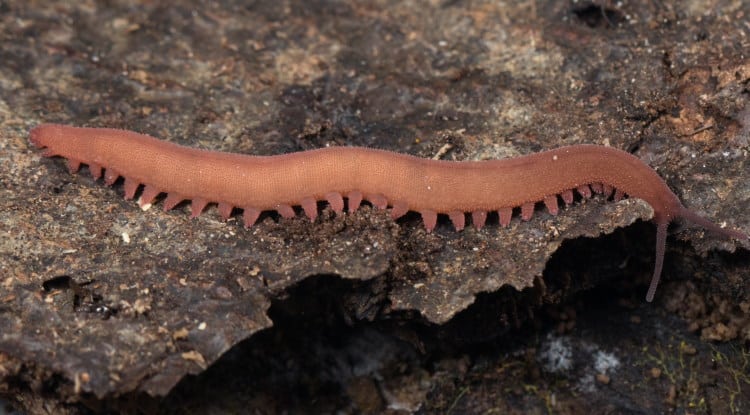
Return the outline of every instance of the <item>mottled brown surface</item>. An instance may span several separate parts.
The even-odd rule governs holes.
[[[731,255],[737,244],[692,230],[681,230],[669,245],[665,270],[668,281],[651,307],[641,304],[652,261],[653,228],[647,224],[621,228],[651,214],[643,203],[586,201],[553,218],[539,211],[528,224],[515,219],[509,229],[497,229],[497,219],[482,231],[453,232],[446,220],[428,235],[415,215],[392,222],[385,212],[365,208],[355,215],[336,216],[326,209],[317,222],[267,216],[253,229],[219,221],[214,209],[191,221],[185,211],[146,210],[85,175],[69,175],[60,161],[41,159],[27,141],[26,131],[41,122],[128,128],[191,146],[256,154],[277,154],[329,145],[364,145],[442,159],[502,158],[571,143],[609,144],[630,151],[656,168],[689,207],[721,223],[748,231],[750,124],[747,6],[739,1],[615,2],[367,1],[280,1],[155,3],[0,2],[0,392],[29,413],[83,413],[87,409],[153,410],[163,394],[171,410],[335,411],[516,412],[740,413],[750,405],[750,381],[747,377],[749,308],[747,247]],[[576,352],[573,366],[560,371],[545,364],[545,348],[562,334]],[[621,365],[605,370],[590,365],[597,349],[617,356]],[[583,289],[602,285],[591,294],[573,296]],[[572,239],[616,232],[597,239]]]

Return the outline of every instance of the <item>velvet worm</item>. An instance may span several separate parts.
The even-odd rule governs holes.
[[[95,179],[102,177],[109,186],[123,176],[125,197],[132,200],[142,184],[139,205],[151,204],[159,194],[165,193],[164,209],[169,210],[184,200],[191,200],[192,217],[199,215],[209,203],[216,203],[221,216],[227,220],[235,208],[243,209],[244,226],[252,226],[262,211],[275,210],[283,217],[295,216],[294,206],[300,206],[312,221],[318,216],[317,201],[327,201],[335,212],[343,212],[346,197],[349,211],[355,211],[364,199],[382,210],[391,206],[391,216],[395,219],[410,211],[420,212],[428,232],[435,228],[438,214],[447,214],[458,231],[465,227],[466,213],[470,213],[474,227],[482,228],[489,211],[498,211],[500,225],[508,226],[515,208],[520,207],[522,220],[530,220],[537,202],[542,202],[552,215],[557,215],[559,198],[567,204],[573,203],[574,191],[586,198],[597,192],[618,201],[626,195],[644,200],[654,209],[653,220],[657,227],[655,268],[646,299],[652,302],[662,271],[668,224],[675,220],[683,220],[725,237],[746,240],[748,236],[737,230],[725,229],[687,209],[656,172],[635,156],[617,149],[594,145],[574,145],[509,159],[480,161],[443,161],[427,159],[381,150],[352,147],[333,147],[273,156],[253,156],[189,148],[130,131],[104,128],[83,128],[43,123],[30,131],[30,139],[47,157],[58,156],[66,158],[71,172],[75,172],[85,163]]]

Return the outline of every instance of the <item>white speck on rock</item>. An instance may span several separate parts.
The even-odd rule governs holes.
[[[541,363],[546,371],[553,373],[559,373],[570,370],[573,365],[573,361],[572,357],[573,353],[570,343],[566,337],[555,337],[550,333],[542,347],[539,357]]]
[[[614,354],[599,350],[595,353],[594,360],[594,368],[597,373],[605,374],[619,367],[620,365],[620,361]]]

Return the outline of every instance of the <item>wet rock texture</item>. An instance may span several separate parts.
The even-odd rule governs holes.
[[[0,3],[0,394],[28,413],[239,411],[253,408],[259,413],[314,410],[319,412],[592,413],[644,412],[743,413],[750,405],[748,247],[691,229],[676,229],[668,248],[665,279],[654,306],[642,303],[653,260],[653,227],[636,221],[650,219],[651,209],[641,201],[582,200],[553,217],[540,209],[528,223],[516,218],[504,229],[493,216],[485,228],[455,232],[446,217],[428,234],[415,214],[392,222],[387,213],[367,206],[354,214],[336,215],[327,207],[313,224],[304,217],[285,219],[267,213],[249,230],[236,219],[223,223],[214,208],[191,221],[185,205],[165,214],[158,203],[146,212],[122,198],[121,183],[109,189],[86,174],[70,175],[60,159],[42,159],[27,140],[27,130],[40,122],[127,128],[190,146],[258,155],[278,154],[333,145],[369,146],[449,161],[510,157],[566,144],[595,142],[631,151],[655,168],[689,207],[725,225],[750,232],[750,98],[749,5],[738,0],[674,2],[324,1],[26,2],[10,0]]]

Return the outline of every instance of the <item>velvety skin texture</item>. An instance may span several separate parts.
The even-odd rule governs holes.
[[[656,262],[647,300],[651,302],[661,274],[668,224],[674,220],[681,219],[728,238],[747,239],[747,235],[735,230],[724,229],[688,210],[653,169],[631,154],[613,148],[593,145],[575,145],[510,159],[460,162],[430,160],[382,150],[352,147],[334,147],[274,156],[251,156],[189,148],[130,131],[102,128],[83,128],[43,123],[30,131],[30,139],[37,147],[45,148],[44,155],[66,157],[71,172],[77,171],[81,164],[87,164],[95,178],[101,177],[103,168],[106,184],[112,184],[122,175],[126,198],[133,198],[140,185],[144,185],[139,204],[149,204],[161,193],[166,193],[165,210],[170,209],[183,200],[192,200],[192,216],[199,215],[208,203],[217,203],[221,215],[227,219],[235,208],[242,208],[245,225],[251,227],[262,210],[276,210],[284,217],[294,216],[293,206],[300,205],[312,220],[317,216],[317,201],[326,200],[336,212],[342,211],[346,196],[350,212],[356,210],[363,199],[380,208],[392,207],[391,214],[395,219],[410,210],[421,213],[428,232],[434,228],[438,214],[448,214],[459,231],[465,226],[465,213],[470,211],[475,227],[482,228],[488,211],[498,211],[501,225],[508,225],[514,208],[521,207],[521,218],[527,221],[532,216],[535,203],[542,201],[553,215],[558,213],[558,196],[568,203],[572,202],[574,189],[586,198],[594,192],[619,199],[624,195],[642,199],[652,206],[657,227]]]

